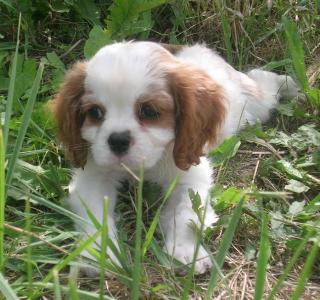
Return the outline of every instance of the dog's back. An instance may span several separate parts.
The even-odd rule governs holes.
[[[223,58],[213,51],[203,45],[197,44],[190,47],[184,47],[174,55],[180,60],[195,65],[208,73],[224,90],[226,103],[229,107],[224,124],[221,132],[220,141],[227,137],[232,135],[247,123],[254,124],[258,119],[262,122],[267,121],[270,115],[270,111],[282,97],[286,97],[290,98],[295,97],[298,93],[298,88],[296,84],[290,76],[281,75],[259,69],[254,69],[245,74],[236,70],[226,62]]]

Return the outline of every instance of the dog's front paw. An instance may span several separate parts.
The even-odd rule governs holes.
[[[195,255],[195,245],[192,243],[176,243],[176,246],[172,243],[167,243],[165,250],[166,252],[184,264],[191,266]],[[208,253],[200,244],[195,261],[194,272],[197,274],[203,274],[208,270],[212,268],[212,262]]]

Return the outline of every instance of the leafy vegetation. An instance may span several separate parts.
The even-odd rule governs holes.
[[[320,5],[319,1],[231,1],[144,0],[84,1],[61,0],[55,1],[19,1],[1,0],[0,5],[0,121],[0,291],[6,299],[30,298],[79,299],[166,299],[188,298],[218,299],[320,299],[319,253],[320,241],[320,129],[319,119],[320,101],[319,79],[320,67]],[[76,60],[90,57],[103,45],[122,39],[144,39],[181,44],[205,41],[210,47],[215,48],[237,68],[243,70],[256,66],[293,76],[303,89],[299,97],[279,104],[271,121],[266,125],[256,124],[224,142],[209,155],[216,169],[216,183],[212,191],[212,202],[221,217],[216,227],[199,231],[199,238],[211,252],[214,266],[210,273],[197,277],[193,276],[192,267],[185,269],[162,252],[159,243],[161,236],[156,230],[160,212],[175,186],[175,180],[164,196],[160,197],[159,188],[139,180],[138,189],[124,188],[118,210],[123,217],[119,222],[121,242],[119,251],[107,237],[106,219],[101,225],[87,212],[97,229],[96,234],[79,243],[79,233],[74,230],[71,219],[80,218],[67,209],[64,204],[71,169],[63,154],[55,137],[55,125],[49,114],[50,99],[57,90],[67,67]],[[122,266],[115,266],[89,245],[102,234],[102,248],[110,247]],[[94,279],[85,278],[76,271],[79,265],[94,265],[100,268],[100,276]],[[85,248],[96,257],[97,262],[80,259],[79,254]],[[197,195],[190,193],[194,207],[200,218],[203,212]]]

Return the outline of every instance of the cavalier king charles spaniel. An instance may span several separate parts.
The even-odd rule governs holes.
[[[60,141],[65,146],[69,158],[75,168],[69,188],[70,194],[67,201],[74,213],[89,221],[85,224],[75,222],[78,229],[89,234],[95,233],[96,229],[87,214],[88,207],[98,220],[102,223],[104,197],[109,197],[108,224],[110,237],[117,246],[117,234],[114,211],[117,200],[117,191],[123,181],[131,177],[126,168],[136,172],[143,162],[146,180],[160,185],[165,191],[175,177],[179,176],[179,181],[170,198],[162,210],[159,224],[164,236],[164,251],[185,264],[191,263],[194,257],[197,241],[197,237],[190,223],[199,224],[198,215],[193,211],[189,193],[190,189],[199,194],[205,211],[204,226],[209,226],[218,220],[210,203],[210,188],[213,183],[213,170],[205,154],[211,149],[243,127],[246,123],[253,124],[257,120],[266,121],[271,110],[282,96],[294,97],[297,93],[297,87],[290,77],[256,69],[245,74],[237,71],[215,52],[200,44],[189,46],[173,46],[148,42],[121,42],[103,47],[88,61],[77,62],[68,72],[54,103],[55,116],[58,123]],[[210,256],[202,245],[198,249],[195,265],[195,273],[203,273],[213,265]],[[108,256],[117,264],[116,256],[108,249]],[[91,257],[87,251],[82,254]]]

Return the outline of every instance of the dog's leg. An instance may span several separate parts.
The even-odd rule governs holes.
[[[192,168],[187,172],[176,187],[171,197],[161,213],[160,222],[161,229],[164,233],[165,243],[164,250],[178,260],[186,264],[191,264],[194,258],[196,259],[195,268],[195,273],[203,273],[213,265],[209,255],[202,245],[199,246],[197,256],[195,257],[196,246],[199,241],[197,235],[192,227],[192,222],[199,228],[201,224],[196,213],[192,208],[192,203],[189,196],[189,190],[191,189],[196,193],[198,193],[202,201],[202,207],[204,215],[204,228],[211,225],[217,221],[217,217],[209,203],[207,202],[209,195],[209,191],[211,184],[211,172],[207,168],[203,168],[203,163],[198,166]],[[202,173],[200,178],[198,173]]]
[[[90,236],[96,233],[97,229],[90,218],[87,209],[95,218],[102,226],[103,220],[104,199],[107,197],[109,202],[107,216],[109,237],[115,245],[118,248],[116,227],[115,226],[114,209],[117,197],[117,191],[113,180],[109,182],[104,178],[98,177],[82,176],[78,174],[73,179],[70,185],[70,195],[67,201],[72,211],[86,221],[75,220],[75,225],[78,230],[86,233],[85,237]],[[92,268],[82,268],[82,270],[90,276],[95,276],[99,271]],[[107,254],[114,263],[119,264],[118,260],[110,248],[107,248]],[[90,246],[100,250],[101,237],[98,237],[95,243]],[[82,256],[93,258],[86,249],[82,252]],[[84,178],[86,182],[82,182]]]

